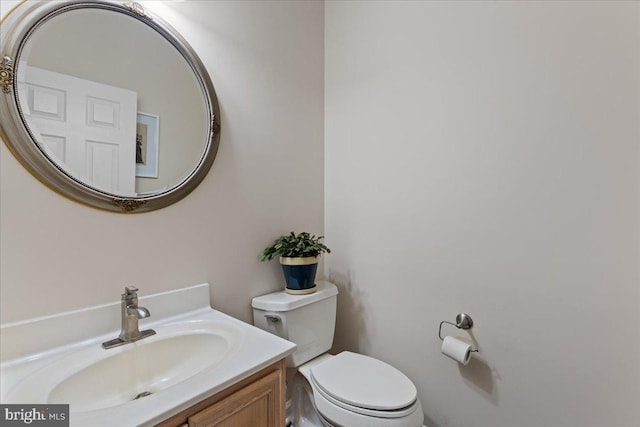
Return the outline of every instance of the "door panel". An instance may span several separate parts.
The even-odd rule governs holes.
[[[26,65],[24,75],[24,82],[27,89],[20,93],[26,119],[34,137],[48,155],[73,177],[89,183],[99,190],[124,195],[135,196],[135,168],[137,97],[135,92]]]

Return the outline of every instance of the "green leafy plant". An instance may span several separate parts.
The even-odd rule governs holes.
[[[325,252],[330,254],[331,250],[327,246],[320,241],[325,236],[316,236],[306,232],[302,232],[296,235],[293,231],[290,234],[281,236],[273,242],[273,244],[264,249],[259,255],[260,261],[271,260],[274,256],[291,257],[315,257]]]

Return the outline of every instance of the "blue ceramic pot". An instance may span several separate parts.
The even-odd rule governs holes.
[[[306,294],[315,292],[316,288],[315,281],[318,263],[318,257],[297,257],[293,258],[287,257],[280,257],[280,262],[282,266],[286,284],[285,292],[293,294]]]

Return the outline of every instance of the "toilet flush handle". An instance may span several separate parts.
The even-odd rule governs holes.
[[[265,314],[264,316],[269,322],[274,323],[280,322],[283,319],[279,316],[274,314]]]

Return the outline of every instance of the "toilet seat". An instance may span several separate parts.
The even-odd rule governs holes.
[[[419,403],[417,397],[417,390],[411,381],[397,369],[379,360],[360,354],[349,352],[343,352],[311,368],[310,381],[313,388],[329,403],[348,411],[367,416],[382,418],[400,418],[405,417],[415,412]]]
[[[318,414],[323,421],[323,425],[331,426],[354,427],[417,427],[422,426],[423,418],[422,408],[419,399],[412,406],[412,412],[404,416],[393,418],[385,418],[357,413],[334,404],[328,401],[312,384],[314,405]]]
[[[316,393],[320,394],[325,400],[334,405],[351,412],[371,417],[388,418],[399,418],[407,416],[413,413],[417,408],[417,400],[415,401],[409,406],[396,410],[389,411],[379,410],[374,410],[351,405],[334,398],[321,388],[313,380],[312,386]]]

